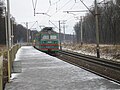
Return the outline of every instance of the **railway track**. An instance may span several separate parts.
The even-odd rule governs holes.
[[[117,62],[104,59],[98,58],[91,56],[81,54],[73,52],[67,51],[59,51],[60,56],[59,54],[58,58],[67,62],[75,65],[89,71],[101,76],[110,80],[114,81],[118,83],[120,83],[120,63]]]

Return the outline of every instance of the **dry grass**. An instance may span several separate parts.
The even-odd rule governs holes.
[[[4,45],[0,45],[0,57],[5,50],[6,50],[6,46]]]
[[[106,58],[110,57],[110,59],[120,59],[120,45],[102,45],[104,44],[100,45],[100,55],[105,57]],[[72,50],[75,50],[80,51],[84,53],[84,52],[94,54],[96,54],[96,45],[94,44],[83,44],[82,46],[79,44],[74,45],[76,44],[64,44],[63,47],[68,48]]]
[[[3,53],[4,58],[3,59],[3,85],[5,88],[5,85],[8,81],[8,76],[7,78],[8,74],[8,64],[7,57],[6,46],[4,45],[0,45],[0,57]]]

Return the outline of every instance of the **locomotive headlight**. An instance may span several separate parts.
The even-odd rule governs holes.
[[[42,44],[45,44],[46,42],[47,41],[42,41]]]
[[[47,41],[44,41],[44,45],[46,42]]]

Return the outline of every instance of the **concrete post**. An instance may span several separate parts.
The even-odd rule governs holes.
[[[82,19],[82,15],[81,17],[81,45],[83,45],[83,31],[82,22],[83,22]]]
[[[11,72],[11,67],[10,54],[10,50],[8,50],[8,82],[10,82]]]
[[[64,44],[65,42],[65,23],[63,23],[63,27],[64,33]]]
[[[26,22],[27,34],[27,44],[28,46],[29,39],[29,35],[28,26],[28,22]]]
[[[6,6],[5,9],[5,23],[6,35],[6,47],[8,51],[9,46],[7,45],[9,45],[8,42],[9,42],[8,39],[8,28],[7,21],[7,17]]]
[[[8,24],[8,31],[9,35],[8,33],[9,39],[9,48],[11,48],[11,30],[10,17],[10,7],[9,0],[7,0],[7,12]]]
[[[1,56],[0,59],[0,90],[3,90],[3,56]]]
[[[95,0],[95,14],[96,26],[96,40],[97,44],[96,48],[97,54],[97,58],[101,58],[100,57],[99,44],[99,30],[98,25],[99,27],[98,20],[98,11],[97,4],[97,0]]]
[[[60,46],[60,50],[62,50],[61,41],[61,32],[60,21],[59,22],[59,38]]]

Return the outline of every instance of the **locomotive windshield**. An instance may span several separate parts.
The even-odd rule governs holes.
[[[50,35],[50,39],[57,39],[57,36],[55,35]]]
[[[42,35],[42,39],[57,39],[57,35]]]
[[[43,34],[42,39],[49,39],[49,35],[44,35]]]

